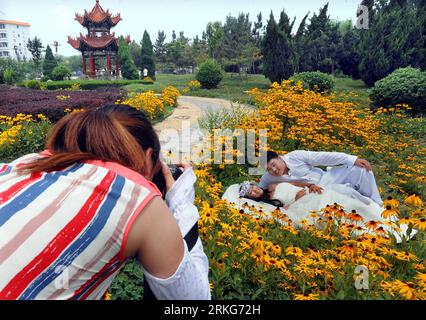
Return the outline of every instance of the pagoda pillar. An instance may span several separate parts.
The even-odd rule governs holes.
[[[111,58],[109,53],[107,53],[107,69],[109,75],[111,72]]]
[[[91,78],[95,78],[95,65],[93,53],[91,53],[90,56],[90,76]]]
[[[82,56],[82,68],[83,76],[85,76],[87,71],[86,68],[86,60],[84,54]]]

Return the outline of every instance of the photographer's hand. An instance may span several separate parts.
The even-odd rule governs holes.
[[[189,168],[191,168],[191,165],[187,163],[180,163],[176,165],[184,170],[182,171],[184,171]]]
[[[164,176],[166,187],[166,192],[170,190],[175,182],[175,181],[171,172],[170,169],[166,163],[162,162],[161,161],[162,168],[162,172]]]

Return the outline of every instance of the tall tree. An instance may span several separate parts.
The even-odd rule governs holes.
[[[330,19],[328,15],[328,3],[321,8],[318,15],[314,13],[307,28],[304,51],[304,55],[301,57],[304,61],[302,62],[307,70],[300,70],[303,71],[321,71],[330,73],[332,70],[332,63],[333,65],[331,54],[332,50],[332,39],[331,35],[332,31],[332,27]]]
[[[343,73],[352,77],[355,79],[359,79],[359,67],[360,59],[359,54],[357,49],[359,44],[359,33],[351,24],[345,29],[341,30],[343,36],[342,41],[342,49],[340,55],[338,59],[339,65]]]
[[[126,79],[135,80],[139,78],[139,74],[138,71],[129,51],[129,47],[126,42],[123,36],[121,36],[119,40],[119,47],[118,54],[121,70],[122,76]]]
[[[310,12],[308,12],[304,17],[302,20],[294,37],[295,51],[295,60],[296,58],[295,72],[299,72],[307,69],[306,66],[305,66],[301,64],[305,61],[302,58],[304,55],[306,39],[306,22]]]
[[[137,42],[133,40],[129,45],[129,51],[135,64],[138,69],[141,69],[141,47]]]
[[[224,30],[222,25],[221,22],[215,21],[217,22],[210,22],[207,24],[206,31],[206,38],[208,47],[209,55],[211,58],[215,59],[217,55],[218,48],[224,36]]]
[[[359,49],[361,62],[359,66],[360,76],[368,86],[372,86],[378,80],[383,78],[398,68],[411,65],[421,67],[422,56],[418,53],[424,51],[425,15],[421,6],[421,2],[411,1],[381,1],[379,0],[374,2],[373,10],[370,12],[369,25],[369,29],[365,30],[360,30],[360,42]],[[365,1],[366,5],[372,6],[372,1]]]
[[[54,68],[58,65],[58,63],[54,56],[52,51],[49,45],[47,45],[45,53],[45,57],[43,63],[43,74],[46,78],[51,79],[52,79],[52,72]]]
[[[224,34],[223,39],[220,43],[218,52],[216,56],[227,71],[240,72],[242,67],[247,68],[251,65],[255,58],[256,49],[254,39],[252,35],[251,24],[248,14],[240,13],[237,18],[230,15],[227,16],[226,21],[223,27]]]
[[[166,35],[165,35],[164,31],[160,30],[158,32],[157,38],[154,45],[154,51],[155,57],[159,63],[165,63],[166,61],[166,54],[167,52],[165,44]]]
[[[44,48],[40,39],[36,37],[33,39],[28,39],[27,46],[27,47],[31,54],[36,68],[36,73],[38,74],[39,73],[42,55],[43,48]]]
[[[263,24],[262,15],[261,11],[257,16],[257,21],[253,23],[253,28],[252,33],[254,41],[255,50],[254,53],[254,59],[252,63],[252,65],[250,69],[250,73],[259,73],[261,72],[260,68],[262,60],[262,56],[261,49],[262,41],[264,34],[265,30],[265,26]]]
[[[207,42],[199,39],[198,35],[196,35],[196,36],[193,40],[191,48],[194,62],[195,65],[199,65],[209,58],[209,54],[208,56],[208,51]]]
[[[262,43],[263,65],[263,71],[266,77],[267,77],[273,82],[280,82],[283,80],[287,79],[294,74],[295,64],[295,54],[294,47],[288,33],[290,29],[289,19],[288,18],[283,10],[279,23],[282,29],[281,30],[275,20],[272,11],[267,24],[266,33]]]
[[[143,36],[143,38],[141,44],[141,70],[143,75],[143,70],[146,68],[148,71],[148,76],[152,78],[153,79],[155,79],[155,66],[154,57],[153,46],[149,35],[147,31],[145,29]]]

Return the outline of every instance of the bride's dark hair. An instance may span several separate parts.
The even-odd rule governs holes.
[[[257,202],[264,202],[272,205],[276,207],[284,207],[284,205],[280,200],[276,199],[270,199],[270,193],[267,189],[261,188],[263,192],[261,197],[257,198],[255,198],[247,196],[248,199],[253,200]]]

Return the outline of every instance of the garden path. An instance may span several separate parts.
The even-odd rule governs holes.
[[[202,132],[198,124],[198,120],[209,111],[217,112],[224,108],[232,108],[231,101],[223,99],[187,96],[182,96],[178,98],[178,105],[170,116],[163,121],[154,125],[154,128],[159,136],[163,154],[170,154],[164,159],[172,163],[176,163],[180,161],[188,162],[189,154],[198,148],[202,148],[200,140],[203,137]]]

